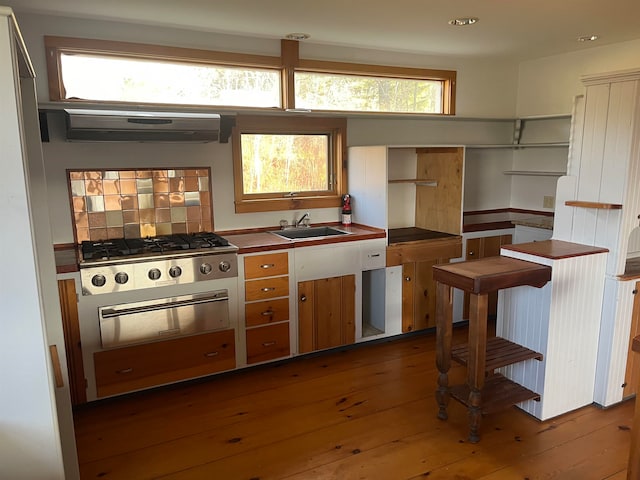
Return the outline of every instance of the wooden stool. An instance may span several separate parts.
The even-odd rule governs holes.
[[[533,358],[541,359],[543,355],[504,339],[492,339],[487,354],[487,317],[488,293],[500,289],[526,285],[541,288],[551,279],[551,267],[507,257],[498,256],[478,260],[433,266],[433,274],[437,284],[436,315],[436,330],[437,342],[436,361],[439,372],[436,399],[439,407],[438,418],[444,420],[448,418],[447,408],[450,396],[468,406],[470,427],[469,440],[473,443],[479,442],[479,430],[482,414],[498,410],[526,400],[539,398],[539,395],[497,374],[488,377],[485,384],[485,373],[510,364]],[[452,355],[452,287],[458,288],[470,294],[468,346],[456,347],[453,358],[467,366],[467,384],[449,387],[448,378]]]

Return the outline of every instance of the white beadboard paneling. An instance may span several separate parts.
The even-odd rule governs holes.
[[[620,281],[614,277],[606,277],[598,353],[594,402],[607,407],[623,400],[623,386],[626,368],[634,298],[633,292],[637,279],[625,281]]]
[[[503,304],[499,308],[498,335],[543,353],[543,363],[532,360],[503,369],[506,376],[541,394],[541,402],[526,402],[520,406],[539,419],[547,419],[591,403],[594,395],[595,374],[606,259],[606,253],[554,260],[503,250],[503,255],[548,265],[552,267],[552,281],[542,288],[522,287],[504,290],[500,298]]]
[[[577,176],[571,175],[558,178],[556,193],[553,239],[567,241],[571,241],[573,228],[573,220],[576,208],[565,205],[565,202],[569,200],[575,200],[576,196],[577,182]]]
[[[607,114],[609,103],[609,84],[590,87],[587,91],[585,102],[585,117],[583,134],[582,149],[580,160],[578,188],[578,199],[586,201],[597,201],[600,195],[600,181],[603,171],[603,155],[605,142]]]

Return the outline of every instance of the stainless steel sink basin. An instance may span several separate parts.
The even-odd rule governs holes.
[[[322,237],[341,235],[347,235],[350,233],[332,227],[328,227],[313,227],[297,228],[274,231],[270,232],[272,233],[288,239],[302,239]]]

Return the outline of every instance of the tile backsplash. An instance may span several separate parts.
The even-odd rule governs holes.
[[[67,170],[75,236],[77,243],[87,240],[97,241],[118,238],[134,238],[181,233],[194,233],[204,231],[213,231],[210,168],[193,168],[189,169],[89,170]]]

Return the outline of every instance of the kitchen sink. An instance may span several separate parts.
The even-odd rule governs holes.
[[[296,228],[274,231],[270,232],[276,235],[289,239],[302,239],[332,236],[343,235],[347,235],[350,233],[332,227],[328,227],[312,227]]]

